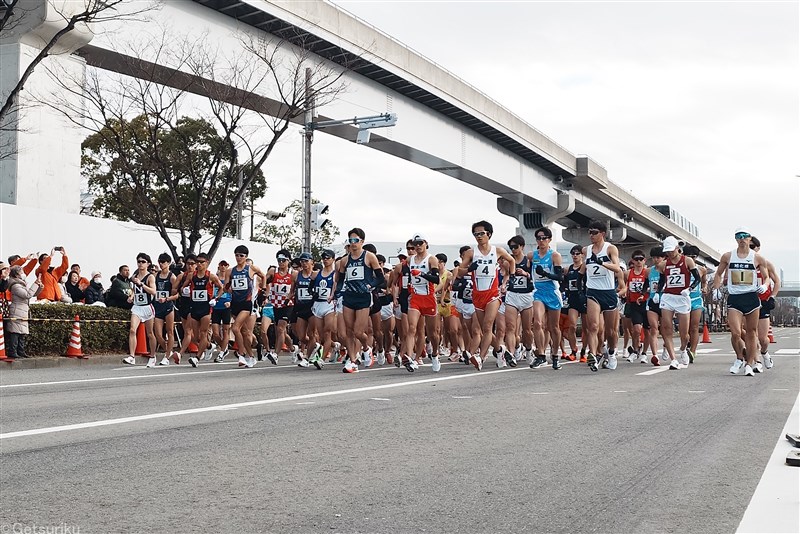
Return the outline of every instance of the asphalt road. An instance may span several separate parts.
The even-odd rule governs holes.
[[[800,390],[800,342],[797,329],[778,331],[774,369],[753,377],[729,375],[732,353],[725,335],[715,335],[690,368],[642,375],[655,367],[621,361],[617,370],[591,373],[585,365],[568,364],[561,370],[495,369],[492,358],[481,373],[461,364],[445,364],[437,376],[427,366],[412,374],[389,365],[345,376],[335,364],[321,371],[291,367],[286,356],[278,368],[262,362],[252,370],[225,364],[160,368],[101,366],[0,372],[0,534],[26,526],[71,527],[67,532],[601,532],[736,532]]]

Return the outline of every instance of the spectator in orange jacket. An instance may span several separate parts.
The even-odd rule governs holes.
[[[41,275],[43,286],[42,290],[37,296],[39,300],[43,300],[55,302],[59,302],[62,296],[59,284],[61,279],[67,271],[69,266],[69,262],[67,254],[63,247],[54,247],[50,255],[42,254],[39,258],[39,266],[36,271],[37,276]],[[62,260],[60,266],[55,268],[50,266],[53,254],[57,251],[61,252]]]
[[[29,254],[26,259],[18,255],[13,255],[8,258],[8,262],[11,267],[16,266],[23,266],[23,271],[26,277],[32,272],[36,265],[38,260],[34,254]]]

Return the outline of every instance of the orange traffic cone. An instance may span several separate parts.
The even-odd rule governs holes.
[[[73,328],[69,338],[68,345],[65,355],[68,357],[85,358],[85,356],[82,352],[79,316],[77,314],[74,319]]]
[[[13,361],[13,359],[7,358],[5,348],[4,335],[3,318],[0,314],[0,360],[5,361]]]
[[[771,327],[771,323],[768,330],[768,333],[769,343],[775,343],[772,326]]]
[[[711,343],[709,330],[707,324],[704,324],[703,335],[702,343]]]
[[[135,355],[140,356],[145,356],[150,354],[147,347],[147,340],[146,338],[144,324],[140,323],[137,330],[137,342],[136,346]]]

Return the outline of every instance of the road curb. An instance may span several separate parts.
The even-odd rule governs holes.
[[[63,357],[32,357],[0,362],[0,372],[29,369],[38,369],[68,367],[72,368],[75,367],[99,365],[122,364],[122,359],[126,356],[122,354],[104,354],[102,355],[92,355],[85,358]],[[148,357],[142,357],[136,356],[136,364],[147,364]]]

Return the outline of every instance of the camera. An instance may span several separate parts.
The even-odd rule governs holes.
[[[55,249],[53,250],[63,252],[63,246],[58,246],[53,248]]]

